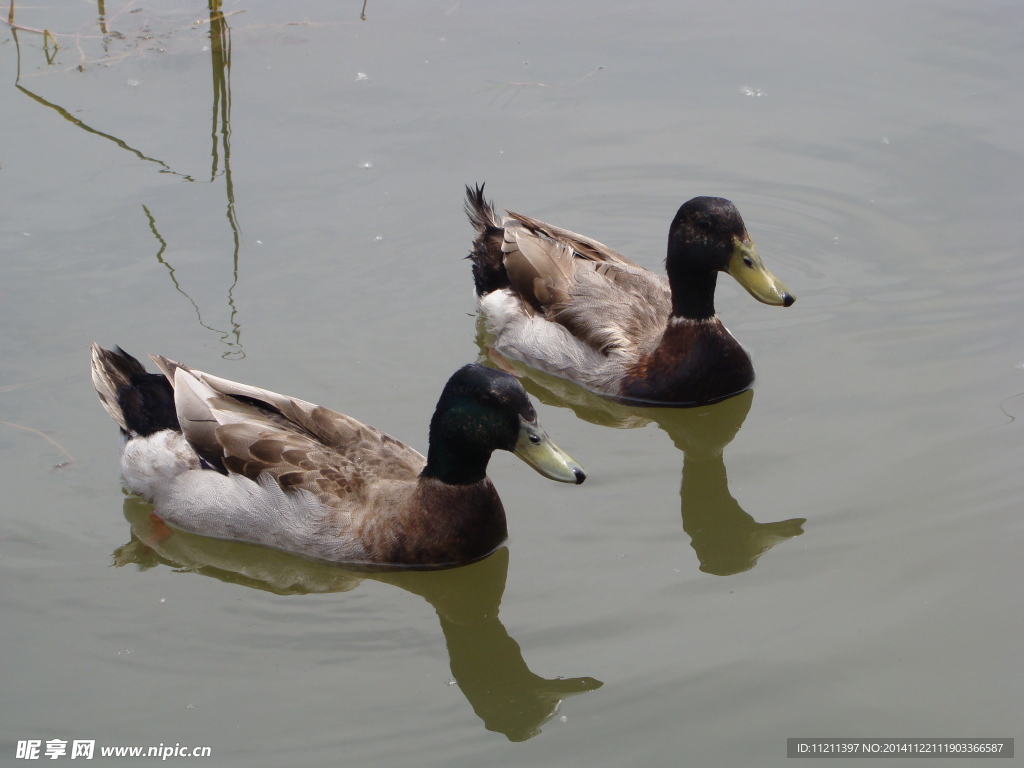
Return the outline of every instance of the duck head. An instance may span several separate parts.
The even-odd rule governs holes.
[[[713,197],[695,197],[679,208],[670,228],[666,265],[673,296],[673,315],[703,320],[714,315],[713,298],[717,272],[726,272],[735,278],[753,297],[766,304],[787,307],[794,303],[795,297],[763,264],[736,206],[729,200]]]
[[[494,450],[508,450],[546,477],[561,482],[580,484],[587,478],[584,469],[551,441],[539,423],[536,412],[525,390],[513,375],[471,363],[458,370],[448,381],[442,393],[431,421],[429,449],[424,476],[435,477],[449,484],[467,484],[481,481],[485,475],[487,463]]]

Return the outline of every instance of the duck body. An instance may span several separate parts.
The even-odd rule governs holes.
[[[727,398],[751,387],[755,375],[749,355],[719,320],[713,305],[718,272],[730,272],[758,301],[788,307],[796,299],[764,268],[734,204],[721,198],[697,197],[681,206],[670,228],[666,277],[648,271],[594,239],[512,212],[500,219],[483,194],[483,185],[467,189],[466,212],[477,233],[470,256],[480,309],[497,353],[572,381],[589,390],[621,401],[665,405],[700,405]]]
[[[506,512],[485,468],[493,449],[511,449],[548,477],[566,482],[583,482],[584,471],[548,440],[524,391],[511,376],[479,366],[466,366],[449,379],[432,420],[428,457],[375,428],[322,406],[206,374],[159,356],[151,356],[162,373],[152,374],[126,352],[92,346],[92,377],[102,404],[122,429],[122,474],[128,488],[152,503],[156,514],[174,527],[209,537],[245,541],[330,561],[377,566],[444,567],[471,562],[489,554],[507,538]]]

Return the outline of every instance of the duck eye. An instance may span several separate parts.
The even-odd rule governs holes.
[[[708,231],[711,227],[711,221],[707,218],[701,218],[697,220],[697,226],[702,230]]]
[[[532,444],[537,445],[541,443],[541,439],[539,435],[531,432],[529,435],[529,439]]]
[[[479,397],[478,402],[482,405],[486,407],[494,407],[497,405],[497,401],[493,395],[489,393],[484,393]]]
[[[753,267],[754,265],[752,258],[748,256],[744,256],[743,260],[744,264],[748,267]]]

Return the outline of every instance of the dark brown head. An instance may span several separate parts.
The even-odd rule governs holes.
[[[730,273],[752,296],[764,303],[789,307],[795,300],[793,294],[764,267],[737,208],[730,200],[713,197],[695,197],[681,206],[671,224],[667,248],[666,267],[673,293],[674,315],[696,319],[708,318],[714,314],[714,290],[718,271]]]

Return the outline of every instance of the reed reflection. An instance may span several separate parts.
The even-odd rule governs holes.
[[[237,220],[230,151],[231,91],[230,81],[231,53],[230,28],[221,7],[221,0],[209,0],[209,34],[213,89],[212,93],[211,164],[209,183],[213,184],[222,177],[227,201],[225,215],[233,244],[231,258],[231,283],[226,292],[228,330],[219,328],[204,320],[200,304],[183,288],[167,253],[169,244],[158,228],[158,212],[142,204],[142,212],[158,246],[156,259],[168,272],[175,290],[186,298],[194,308],[200,325],[218,336],[218,340],[228,348],[221,356],[226,359],[239,359],[245,356],[241,341],[241,330],[234,295],[239,279],[241,230]],[[72,111],[30,89],[23,83],[22,53],[18,31],[42,36],[47,65],[54,65],[56,52],[62,48],[57,39],[74,40],[82,58],[77,70],[100,63],[109,67],[131,55],[138,41],[153,36],[149,24],[153,19],[139,9],[124,9],[109,18],[103,0],[98,0],[96,22],[102,35],[53,32],[15,23],[15,4],[12,0],[7,20],[15,46],[17,60],[14,88],[40,105],[53,111],[76,128],[111,143],[142,161],[157,166],[159,173],[174,176],[185,182],[197,182],[195,176],[173,168],[169,164],[138,149],[112,133],[99,130],[74,115]],[[165,45],[171,46],[176,36],[192,30],[200,23],[193,21],[177,29],[169,28],[160,36]],[[128,48],[119,55],[110,54],[110,46],[120,40]],[[94,59],[90,57],[90,45],[103,47]]]
[[[501,357],[486,347],[486,337],[481,324],[477,340],[482,350],[480,362],[496,365],[515,374],[531,395],[547,405],[569,408],[581,419],[595,424],[621,429],[638,428],[654,423],[668,434],[675,447],[684,454],[680,493],[682,524],[700,563],[700,571],[721,576],[737,574],[752,569],[761,556],[779,543],[803,533],[804,517],[761,524],[743,509],[729,491],[724,449],[735,437],[749,412],[753,398],[753,389],[713,405],[690,408],[636,407],[617,403],[589,392],[567,381]]]
[[[126,498],[123,512],[131,527],[131,540],[112,554],[115,566],[134,564],[145,570],[162,565],[193,572],[231,583],[284,595],[351,591],[366,579],[387,583],[423,598],[435,609],[447,644],[452,676],[487,730],[503,733],[511,741],[524,741],[540,734],[542,725],[556,715],[563,699],[602,687],[602,682],[590,677],[545,679],[528,668],[518,644],[508,633],[498,617],[510,558],[505,546],[479,562],[459,568],[434,571],[356,571],[331,563],[316,561],[249,544],[215,540],[172,529],[152,513],[152,507],[134,495]]]
[[[237,313],[233,294],[239,280],[239,256],[241,245],[241,232],[236,215],[235,196],[231,166],[231,87],[230,83],[231,55],[230,28],[221,9],[221,0],[209,0],[210,24],[210,44],[213,88],[212,105],[211,152],[212,164],[210,180],[212,184],[220,174],[224,179],[227,202],[226,216],[233,239],[232,266],[233,280],[227,292],[231,329],[230,335],[222,332],[221,341],[233,349],[224,354],[224,358],[239,359],[245,356],[240,340],[241,329],[236,319]]]

